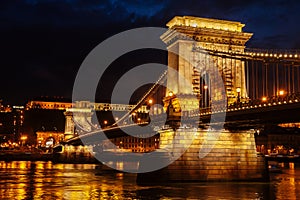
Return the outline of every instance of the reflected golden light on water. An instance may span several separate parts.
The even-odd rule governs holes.
[[[177,185],[163,186],[143,187],[136,185],[136,175],[128,173],[124,173],[101,170],[101,165],[81,164],[54,164],[51,162],[35,162],[16,161],[12,162],[0,162],[0,199],[13,199],[20,200],[27,199],[44,200],[51,199],[60,200],[67,199],[84,200],[107,199],[141,199],[145,198],[152,199],[245,199],[274,199],[271,193],[278,199],[298,199],[300,192],[300,169],[294,164],[289,163],[285,165],[284,173],[280,174],[275,174],[275,178],[270,184],[266,183],[255,184],[251,183],[215,183],[211,184],[203,183],[192,184],[188,183],[181,183]],[[127,163],[118,163],[119,168],[123,166]]]
[[[295,164],[293,163],[289,163],[289,168],[290,170],[294,170]]]
[[[116,169],[121,171],[124,170],[124,163],[122,162],[117,162],[116,167]]]

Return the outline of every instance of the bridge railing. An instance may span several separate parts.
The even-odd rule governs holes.
[[[291,103],[296,103],[300,102],[300,91],[299,93],[295,93],[288,95],[282,96],[278,96],[266,97],[263,99],[253,99],[255,100],[248,99],[244,101],[238,102],[233,103],[228,105],[227,108],[223,108],[225,107],[223,106],[214,105],[214,107],[207,107],[199,108],[199,110],[195,110],[189,111],[185,114],[188,116],[193,117],[201,115],[209,115],[214,113],[223,112],[227,112],[244,109],[253,109],[265,106],[273,106]]]
[[[288,55],[293,54],[300,54],[300,49],[266,49],[250,48],[245,48],[245,52],[259,53],[270,54],[290,54]]]
[[[228,105],[228,109],[231,109],[245,107],[250,107],[250,108],[261,105],[266,105],[270,106],[279,105],[287,103],[295,103],[300,102],[300,92],[296,93],[293,93],[289,95],[281,96],[277,96],[265,97],[261,99],[256,99],[252,100],[250,99],[246,101],[242,102],[236,102],[232,104]]]

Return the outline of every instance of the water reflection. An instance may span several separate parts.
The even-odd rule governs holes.
[[[78,199],[82,200],[89,199],[168,199],[177,199],[278,199],[300,199],[300,168],[293,163],[283,165],[284,169],[283,174],[271,174],[271,183],[248,183],[244,182],[232,183],[175,183],[170,185],[142,187],[135,184],[136,175],[132,174],[116,173],[100,171],[96,165],[86,164],[53,164],[50,162],[28,162],[24,161],[4,162],[0,162],[0,199],[34,199],[38,200],[59,199]]]
[[[283,169],[283,173],[281,174],[271,176],[271,181],[274,185],[274,189],[276,194],[277,199],[287,199],[291,200],[295,199],[300,199],[300,166],[293,163],[280,163],[280,165]]]

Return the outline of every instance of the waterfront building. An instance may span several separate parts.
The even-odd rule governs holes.
[[[63,132],[55,131],[37,131],[36,133],[37,139],[37,143],[39,147],[45,147],[47,148],[52,147],[60,142],[64,140],[64,134]]]

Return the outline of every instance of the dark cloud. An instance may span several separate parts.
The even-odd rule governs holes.
[[[205,1],[193,0],[186,1],[172,0],[163,1],[153,0],[146,1],[138,0],[129,1],[111,0],[9,0],[0,2],[0,17],[1,71],[3,75],[1,81],[0,98],[13,103],[23,103],[30,97],[42,95],[71,95],[72,85],[78,69],[81,63],[90,50],[102,41],[112,35],[131,28],[147,26],[157,26],[164,27],[167,21],[177,15],[188,15],[240,21],[246,24],[245,31],[253,32],[254,36],[248,43],[248,47],[269,48],[300,48],[300,41],[299,37],[300,29],[298,25],[300,18],[300,2],[295,0],[267,0],[263,1],[217,0],[209,0]]]

